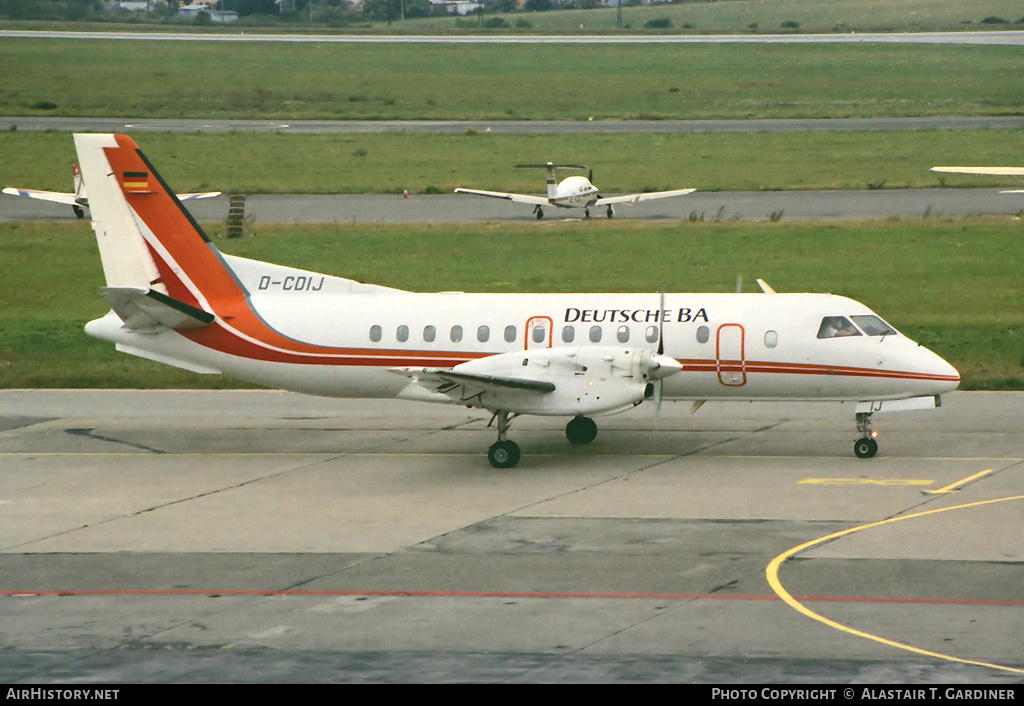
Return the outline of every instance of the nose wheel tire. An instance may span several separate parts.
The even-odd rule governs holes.
[[[878,445],[874,439],[865,437],[860,439],[855,443],[854,450],[856,456],[860,458],[871,458],[877,453]]]
[[[495,442],[488,450],[488,459],[493,468],[501,469],[512,468],[519,462],[521,455],[520,448],[515,442],[508,440]]]

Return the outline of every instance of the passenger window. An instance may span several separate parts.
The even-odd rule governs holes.
[[[532,339],[534,343],[544,343],[546,336],[546,331],[545,327],[541,326],[535,326],[532,331]]]
[[[515,326],[510,325],[505,327],[504,334],[504,341],[511,343],[516,341],[517,335],[517,331]]]
[[[380,342],[382,338],[382,329],[380,325],[371,325],[369,333],[369,337],[371,342]]]
[[[856,325],[868,336],[875,336],[896,335],[897,333],[894,329],[878,317],[871,315],[851,316]]]
[[[630,336],[630,332],[628,326],[620,326],[617,330],[616,336],[619,343],[628,343]]]
[[[778,343],[778,334],[775,330],[770,330],[765,333],[764,340],[765,346],[770,349],[776,347]]]
[[[423,331],[423,340],[426,342],[433,342],[436,338],[436,327],[433,325],[426,325]]]
[[[858,336],[862,334],[844,317],[840,316],[823,317],[817,336],[818,339],[827,339],[839,337]]]
[[[599,343],[602,339],[602,331],[601,327],[596,325],[590,328],[589,335],[589,340],[594,343]]]
[[[457,343],[462,341],[463,335],[463,329],[460,325],[456,325],[451,328],[450,333],[450,341]]]
[[[575,335],[574,327],[568,325],[563,327],[562,331],[561,338],[564,343],[573,343]]]
[[[478,327],[477,336],[477,341],[484,343],[489,340],[489,327],[486,325],[482,325]]]
[[[404,325],[399,325],[396,332],[396,337],[399,342],[406,342],[409,337],[409,330],[408,326]]]
[[[649,343],[654,343],[658,341],[659,337],[659,331],[658,327],[652,325],[647,327],[645,334],[645,340]]]
[[[702,325],[697,328],[696,333],[696,338],[698,342],[702,344],[708,342],[710,337],[710,332],[709,327]]]

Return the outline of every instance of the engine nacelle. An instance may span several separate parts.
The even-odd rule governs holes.
[[[473,398],[471,406],[523,414],[558,416],[587,416],[616,413],[637,405],[653,395],[655,381],[680,371],[682,366],[671,357],[632,347],[583,346],[539,349],[496,355],[455,366],[452,371],[498,378],[552,383],[554,391],[541,392],[527,389],[503,388],[499,391],[489,390]]]

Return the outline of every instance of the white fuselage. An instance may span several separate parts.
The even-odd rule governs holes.
[[[594,205],[598,197],[598,190],[587,178],[580,176],[570,176],[557,184],[552,193],[548,195],[549,201],[553,206],[568,208],[587,208]]]
[[[619,351],[661,349],[683,366],[681,371],[664,380],[663,397],[695,400],[728,399],[882,400],[941,394],[957,387],[958,372],[938,356],[898,333],[818,339],[820,323],[827,317],[874,317],[868,308],[846,297],[820,294],[608,294],[586,293],[523,294],[411,293],[229,256],[222,257],[248,295],[247,302],[200,302],[217,313],[217,321],[207,328],[170,330],[152,334],[128,332],[114,313],[89,324],[86,331],[129,352],[202,372],[217,372],[274,387],[326,396],[434,398],[411,391],[409,380],[390,371],[399,368],[446,368],[500,354],[545,349],[602,347]]]

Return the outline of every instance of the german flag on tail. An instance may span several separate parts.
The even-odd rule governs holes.
[[[123,185],[126,191],[149,191],[149,172],[123,172]]]

